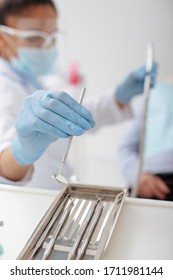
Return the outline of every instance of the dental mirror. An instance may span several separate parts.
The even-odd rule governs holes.
[[[59,182],[60,183],[67,185],[68,185],[69,182],[68,181],[61,173],[64,165],[66,162],[66,161],[68,154],[71,144],[73,137],[74,136],[70,136],[69,135],[68,140],[65,151],[61,164],[60,169],[58,173],[59,174],[54,173],[52,174],[52,178]],[[81,104],[83,100],[85,92],[85,90],[87,89],[83,88],[79,99],[79,104]]]

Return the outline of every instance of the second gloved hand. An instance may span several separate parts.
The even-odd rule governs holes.
[[[60,138],[65,138],[71,135],[77,136],[94,127],[95,123],[90,112],[81,105],[65,92],[52,92],[40,90],[25,99],[23,106],[19,114],[16,124],[16,131],[17,135],[12,143],[11,147],[13,155],[17,162],[22,165],[30,165],[42,155],[48,146],[50,144]]]
[[[146,73],[146,69],[144,66],[129,74],[121,84],[117,86],[115,93],[116,99],[123,104],[128,104],[134,96],[138,95],[142,93],[143,93],[144,87],[144,82]],[[151,86],[152,88],[155,84],[157,72],[157,64],[154,63],[152,67],[151,74]]]

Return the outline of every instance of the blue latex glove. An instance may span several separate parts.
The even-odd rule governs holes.
[[[16,126],[16,130],[17,136],[11,146],[12,152],[17,162],[22,165],[30,165],[42,155],[49,144],[55,141],[59,138],[65,138],[71,135],[77,136],[94,127],[95,123],[90,112],[81,105],[65,92],[56,92],[52,93],[44,90],[40,90],[26,98],[17,119]]]
[[[146,69],[144,66],[129,74],[121,84],[117,86],[115,94],[117,101],[118,101],[124,104],[128,104],[134,96],[138,95],[142,93],[143,93],[145,76],[146,74]],[[157,72],[157,64],[153,64],[151,74],[151,86],[152,88],[155,84]]]

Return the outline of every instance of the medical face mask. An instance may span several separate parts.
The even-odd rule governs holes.
[[[173,84],[160,83],[151,91],[150,96],[148,109],[147,116],[146,128],[145,149],[145,157],[146,159],[151,157],[156,156],[165,152],[173,151]]]
[[[32,76],[37,76],[46,74],[50,73],[53,68],[55,61],[57,58],[57,47],[52,47],[48,49],[34,48],[19,47],[18,50],[18,56],[11,59],[11,62],[15,69],[19,71],[22,74]]]
[[[56,44],[58,32],[54,23],[55,29],[53,32],[49,33],[39,30],[24,30],[16,29],[6,26],[0,25],[0,30],[2,33],[10,48],[15,51],[14,41],[9,37],[12,36],[17,37],[19,45],[17,51],[17,57],[13,57],[13,50],[10,56],[10,60],[15,69],[17,69],[20,73],[31,76],[37,76],[49,73],[52,68],[57,57],[57,51]],[[30,25],[33,22],[34,26],[37,26],[34,20],[29,20]],[[7,50],[8,54],[11,51]]]

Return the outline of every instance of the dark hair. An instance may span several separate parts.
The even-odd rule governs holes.
[[[57,11],[56,7],[53,1],[54,0],[0,0],[0,24],[5,25],[6,23],[6,17],[9,15],[18,15],[22,11],[28,7],[34,5],[41,5],[39,4],[47,5],[45,4],[51,5],[54,10]]]

